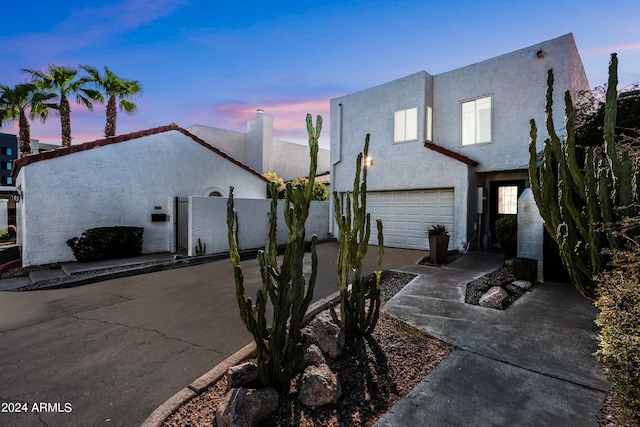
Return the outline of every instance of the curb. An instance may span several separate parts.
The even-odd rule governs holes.
[[[228,369],[247,359],[256,357],[256,349],[255,342],[251,342],[241,349],[226,359],[209,371],[175,394],[158,407],[141,425],[141,427],[159,427],[174,413],[183,405],[206,390],[210,386],[221,379],[226,373]],[[339,301],[340,297],[339,291],[328,296],[310,305],[303,319],[303,323],[307,323],[308,321],[319,313],[327,309],[330,305]]]

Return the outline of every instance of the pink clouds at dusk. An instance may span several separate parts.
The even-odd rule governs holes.
[[[133,116],[118,114],[117,130],[119,134],[175,123],[183,127],[199,124],[242,132],[259,107],[274,119],[275,138],[305,144],[307,140],[304,120],[307,113],[324,116],[321,146],[329,148],[329,99],[366,89],[424,70],[432,74],[442,73],[573,32],[591,86],[602,85],[606,80],[610,52],[619,52],[620,87],[640,82],[640,28],[637,24],[640,8],[638,0],[609,0],[605,9],[600,2],[538,0],[534,2],[452,0],[448,2],[427,2],[420,0],[325,1],[313,3],[288,0],[277,2],[253,1],[224,3],[201,0],[116,0],[58,3],[42,0],[32,0],[27,14],[22,3],[10,2],[3,6],[3,30],[0,35],[0,83],[11,87],[28,79],[22,68],[45,70],[48,64],[72,66],[85,64],[100,68],[107,66],[119,76],[140,81],[145,92],[135,101],[139,108]],[[104,131],[104,105],[89,113],[72,101],[72,143],[101,139]],[[52,115],[43,126],[38,120],[32,122],[32,138],[54,143],[61,141],[59,119]],[[18,133],[15,124],[3,124],[1,132]]]

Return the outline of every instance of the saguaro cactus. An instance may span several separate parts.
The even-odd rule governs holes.
[[[614,131],[617,111],[617,58],[615,53],[611,57],[605,112],[604,146],[588,148],[583,166],[579,164],[576,154],[573,104],[569,92],[565,92],[565,124],[567,135],[563,142],[556,133],[552,117],[553,72],[549,69],[546,99],[546,127],[549,137],[545,141],[542,164],[538,167],[536,147],[537,130],[535,121],[531,119],[529,172],[532,191],[547,230],[559,245],[561,258],[576,288],[586,297],[592,299],[596,298],[596,283],[593,278],[606,267],[607,255],[601,251],[606,248],[617,249],[621,248],[619,237],[609,229],[603,229],[601,225],[616,223],[629,213],[625,208],[638,201],[640,177],[638,164],[633,165],[627,154],[617,153]]]
[[[334,191],[334,216],[340,232],[339,240],[338,267],[338,284],[340,295],[340,318],[336,315],[335,308],[331,307],[331,315],[335,322],[339,324],[346,336],[363,335],[372,332],[378,320],[380,304],[380,296],[379,283],[384,252],[383,243],[383,227],[380,219],[376,220],[378,235],[378,263],[377,270],[373,274],[362,277],[362,262],[367,252],[371,223],[370,214],[366,212],[366,192],[367,164],[362,160],[367,157],[370,135],[367,133],[363,153],[359,153],[356,163],[356,172],[354,182],[353,194],[346,194],[344,214],[337,192]],[[362,182],[360,180],[362,170]]]
[[[255,304],[245,295],[244,282],[234,227],[237,223],[237,215],[234,209],[233,198],[233,187],[231,188],[227,212],[228,239],[236,286],[236,296],[244,324],[253,335],[257,349],[257,362],[260,380],[263,385],[288,386],[293,373],[303,359],[302,337],[301,330],[303,318],[312,299],[317,272],[317,261],[316,250],[317,236],[313,235],[311,248],[312,270],[308,284],[303,274],[303,260],[305,248],[305,223],[308,216],[313,189],[313,185],[299,186],[288,184],[285,191],[284,218],[289,231],[287,244],[281,266],[277,262],[277,237],[276,233],[277,211],[277,185],[271,182],[271,207],[269,219],[269,228],[265,248],[258,253],[262,282],[262,289],[258,290]],[[322,116],[317,116],[315,129],[312,123],[311,115],[307,115],[306,119],[310,150],[310,164],[309,177],[316,177],[318,142],[322,124]],[[272,323],[268,326],[265,314],[269,301],[273,307]]]

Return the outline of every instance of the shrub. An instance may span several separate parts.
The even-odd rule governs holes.
[[[619,414],[628,425],[640,425],[640,246],[636,243],[637,237],[630,233],[629,224],[640,221],[637,215],[634,219],[627,220],[623,230],[627,243],[625,250],[609,251],[612,257],[611,270],[602,273],[597,277],[598,287],[598,298],[594,304],[601,310],[596,319],[597,326],[601,327],[599,349],[596,356],[606,365],[609,378],[613,382],[617,400],[621,405],[621,410]],[[633,228],[638,231],[637,223]]]
[[[319,201],[324,201],[328,199],[328,191],[326,185],[319,182],[314,182],[313,187],[312,200]],[[292,181],[291,183],[293,186],[300,185],[304,188],[308,183],[308,178],[300,178]]]
[[[507,260],[515,257],[517,249],[517,219],[515,215],[508,215],[510,216],[505,216],[498,219],[495,224],[495,231],[496,237],[504,253]]]
[[[67,240],[67,245],[71,248],[76,259],[81,262],[125,258],[140,255],[142,251],[143,233],[144,229],[142,227],[120,226],[102,227],[89,229],[83,232],[80,238],[76,237]]]

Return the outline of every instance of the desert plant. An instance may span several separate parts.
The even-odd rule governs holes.
[[[325,185],[319,182],[314,181],[313,186],[313,200],[319,201],[323,201],[327,200],[328,196],[328,191]],[[304,186],[308,185],[308,178],[299,178],[292,181],[292,185],[300,185]]]
[[[142,251],[143,235],[144,229],[141,227],[119,226],[112,227],[101,227],[89,229],[83,232],[80,238],[76,237],[67,240],[67,245],[71,248],[76,259],[81,262],[111,259],[117,259],[131,257],[140,255]]]
[[[200,238],[198,238],[198,243],[195,247],[195,250],[196,256],[202,256],[206,254],[206,243],[202,243]]]
[[[347,337],[368,334],[373,331],[378,320],[380,304],[380,296],[379,283],[384,252],[383,243],[383,228],[381,220],[376,220],[378,235],[378,265],[375,273],[362,277],[362,262],[367,252],[371,221],[370,214],[366,212],[366,192],[367,164],[362,161],[367,157],[370,135],[366,134],[364,152],[359,154],[356,161],[356,170],[352,194],[345,194],[345,206],[343,210],[337,191],[334,191],[334,216],[339,229],[339,248],[337,265],[338,269],[338,286],[340,294],[340,318],[338,318],[334,306],[330,307],[330,312],[334,322],[338,323]]]
[[[505,255],[505,259],[511,259],[515,257],[517,249],[517,217],[513,214],[508,216],[504,216],[498,219],[495,223],[495,232],[497,240]]]
[[[308,283],[303,274],[303,260],[305,249],[305,225],[312,197],[312,186],[307,187],[287,185],[285,193],[284,217],[289,231],[287,243],[282,263],[278,266],[277,257],[277,197],[276,184],[271,183],[271,208],[269,218],[269,227],[265,248],[258,253],[262,282],[262,289],[258,290],[255,303],[245,295],[244,282],[236,238],[237,214],[234,209],[233,198],[233,188],[230,189],[227,213],[228,237],[231,261],[233,266],[237,300],[239,305],[241,317],[246,327],[253,335],[257,350],[257,362],[260,382],[264,385],[288,387],[293,374],[303,360],[303,340],[301,330],[304,316],[312,298],[317,272],[317,258],[316,253],[317,235],[311,238],[311,250],[312,270]],[[310,167],[309,176],[315,177],[317,165],[318,141],[321,132],[322,118],[317,116],[315,129],[310,114],[306,118],[310,150]],[[269,301],[273,307],[273,315],[271,325],[267,324],[266,311]]]
[[[620,154],[616,148],[615,131],[617,111],[617,55],[612,53],[609,69],[609,78],[606,95],[603,133],[604,143],[601,147],[588,147],[583,165],[577,160],[575,139],[574,110],[569,92],[565,92],[565,124],[567,135],[563,142],[557,134],[552,118],[553,71],[549,70],[547,84],[546,107],[546,126],[549,138],[545,140],[542,165],[538,166],[536,146],[537,130],[535,121],[531,119],[529,173],[532,190],[546,229],[559,246],[562,261],[577,289],[587,298],[595,299],[597,283],[593,278],[605,269],[609,256],[601,250],[622,248],[620,238],[609,230],[602,230],[600,224],[617,223],[629,215],[628,210],[616,208],[629,206],[640,198],[637,184],[640,180],[640,167],[625,153]]]
[[[429,237],[434,236],[447,236],[448,234],[448,230],[446,226],[442,224],[435,224],[437,225],[432,225],[430,229],[426,230]]]
[[[598,275],[598,298],[594,304],[601,310],[596,319],[597,325],[601,328],[598,358],[605,364],[609,378],[614,384],[615,395],[620,404],[620,415],[623,419],[621,425],[640,425],[640,352],[640,292],[640,243],[638,237],[640,230],[640,209],[637,204],[635,208],[636,214],[634,218],[627,218],[622,225],[622,235],[626,243],[624,250],[611,251],[612,260],[611,269]]]

